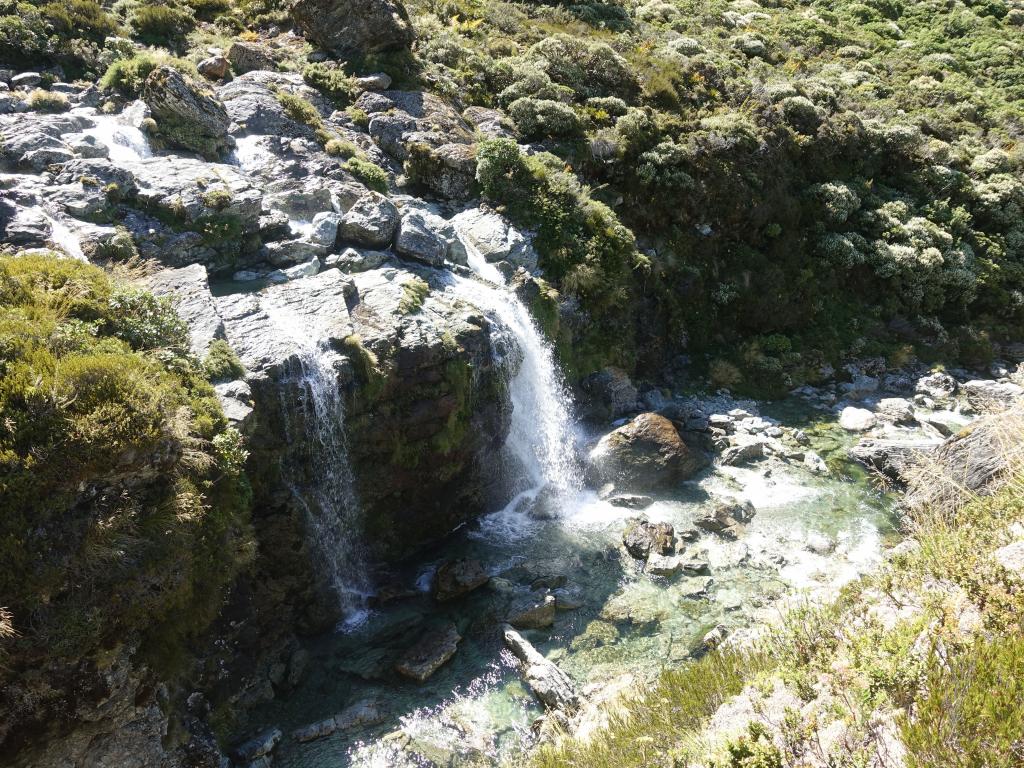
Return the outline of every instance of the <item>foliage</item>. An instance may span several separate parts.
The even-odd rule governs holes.
[[[4,512],[0,519],[0,587],[19,637],[4,642],[9,655],[46,649],[45,663],[79,662],[128,634],[141,632],[143,653],[177,647],[211,621],[224,589],[248,557],[248,486],[239,461],[241,447],[229,437],[216,397],[187,351],[188,332],[169,304],[133,287],[117,283],[96,267],[47,255],[0,256],[0,457],[0,495]]]
[[[69,102],[67,98],[64,94],[39,89],[35,89],[29,95],[26,101],[31,109],[43,112],[57,113],[69,110]]]
[[[178,6],[174,4],[144,4],[136,7],[127,21],[134,34],[141,42],[151,45],[165,45],[173,48],[181,44],[186,36],[196,25],[195,16],[191,8]]]
[[[430,287],[425,281],[416,276],[413,276],[402,284],[402,296],[399,303],[399,312],[404,315],[415,313],[419,311],[430,292]]]
[[[332,100],[337,108],[342,109],[348,106],[354,98],[356,90],[353,78],[345,73],[341,68],[324,63],[313,63],[306,66],[303,71],[303,78],[306,83],[322,92]]]
[[[365,184],[370,189],[385,194],[388,190],[388,175],[386,171],[374,163],[359,156],[351,157],[343,164],[343,168]]]
[[[206,357],[203,361],[203,367],[206,377],[212,382],[227,381],[243,378],[245,369],[234,350],[226,340],[220,339],[214,339],[209,346]]]
[[[116,91],[123,96],[130,98],[139,96],[148,75],[160,66],[169,65],[192,77],[199,77],[194,65],[189,61],[173,57],[161,51],[143,51],[129,58],[118,59],[111,63],[99,82],[101,88]]]

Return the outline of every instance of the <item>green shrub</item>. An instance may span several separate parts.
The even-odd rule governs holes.
[[[281,90],[275,92],[276,98],[283,107],[286,115],[291,119],[315,129],[320,129],[323,124],[321,115],[313,104],[301,96]]]
[[[123,96],[130,98],[139,96],[147,78],[152,71],[163,65],[169,65],[190,76],[198,78],[199,76],[194,64],[186,60],[172,57],[165,53],[157,51],[145,51],[126,59],[115,60],[108,68],[99,82],[101,88],[116,91]]]
[[[152,45],[162,45],[175,47],[183,41],[186,35],[194,29],[196,24],[195,18],[191,9],[167,5],[142,5],[135,8],[128,21],[133,33],[141,42]]]
[[[582,130],[582,124],[578,116],[570,106],[556,101],[524,97],[512,102],[509,107],[509,114],[523,138],[564,137],[578,136]]]
[[[303,71],[303,78],[306,83],[320,91],[333,101],[337,108],[342,109],[349,105],[353,100],[357,92],[354,79],[337,66],[332,66],[326,63],[313,63],[306,66]]]
[[[370,189],[382,193],[386,193],[388,189],[388,175],[386,171],[370,161],[357,156],[349,158],[342,167],[362,182]]]
[[[242,378],[245,374],[245,368],[228,342],[222,339],[214,339],[209,346],[206,357],[203,361],[203,367],[206,377],[212,382],[229,381]]]
[[[402,296],[399,303],[399,312],[404,315],[415,313],[419,311],[430,292],[430,287],[425,281],[416,276],[413,276],[402,284]]]

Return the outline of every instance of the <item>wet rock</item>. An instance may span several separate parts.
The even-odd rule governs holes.
[[[713,579],[710,576],[704,575],[698,576],[690,576],[682,579],[675,584],[674,591],[682,598],[690,600],[706,597],[713,583]]]
[[[574,588],[563,587],[554,590],[552,594],[555,598],[555,606],[558,611],[570,611],[580,609],[585,603],[583,597],[580,591]]]
[[[361,3],[350,0],[297,0],[291,7],[291,14],[307,39],[319,45],[331,53],[341,58],[409,47],[413,39],[413,31],[406,9],[399,0],[369,0]]]
[[[897,424],[909,425],[916,422],[913,406],[911,402],[903,398],[883,398],[878,403],[877,408],[877,412],[880,417],[886,420],[891,421]]]
[[[195,152],[210,160],[215,159],[230,146],[228,131],[230,120],[224,105],[209,92],[174,68],[166,65],[157,68],[147,77],[143,92],[143,98],[157,124],[161,138],[171,145]]]
[[[839,422],[839,426],[848,431],[861,432],[869,430],[875,426],[877,422],[875,415],[872,412],[865,409],[850,406],[843,409],[840,415]]]
[[[618,368],[608,367],[584,378],[581,385],[590,398],[591,415],[612,419],[636,411],[639,394],[626,372]]]
[[[379,193],[371,191],[359,198],[356,202],[344,215],[339,226],[339,237],[344,240],[375,247],[385,246],[391,243],[399,223],[399,215],[396,206],[384,196]]]
[[[959,388],[957,381],[951,375],[941,372],[936,372],[920,378],[915,385],[915,393],[923,395],[936,400],[946,400],[955,394]]]
[[[646,560],[650,554],[667,555],[675,551],[673,526],[667,522],[653,523],[641,518],[631,518],[627,523],[622,539],[627,552],[636,559]]]
[[[688,479],[708,464],[707,458],[684,443],[671,421],[657,414],[645,413],[603,437],[588,457],[588,476],[595,485],[610,482],[623,489],[642,490],[673,486]]]
[[[821,475],[827,475],[830,473],[827,465],[823,458],[818,454],[812,451],[807,451],[803,459],[804,466],[812,472]]]
[[[234,41],[228,51],[227,58],[236,75],[243,75],[253,71],[261,70],[272,71],[277,69],[276,61],[268,49],[264,46],[257,43],[238,41]]]
[[[556,610],[556,598],[552,595],[547,595],[539,600],[531,598],[519,602],[512,606],[509,613],[508,622],[513,626],[520,629],[539,629],[553,626]]]
[[[283,737],[283,732],[278,728],[271,728],[236,746],[232,751],[232,756],[237,760],[243,763],[251,762],[269,754],[274,750]]]
[[[471,208],[456,215],[451,220],[460,238],[473,248],[489,263],[505,261],[531,272],[537,268],[537,256],[529,236],[515,227],[503,215],[481,208]],[[636,404],[634,398],[631,407]]]
[[[332,254],[325,258],[325,268],[337,268],[346,273],[356,273],[379,268],[389,258],[389,254],[385,252],[368,250],[358,251],[352,248],[348,248],[340,254]]]
[[[836,548],[836,542],[831,538],[819,533],[811,533],[807,538],[805,549],[813,553],[824,556],[832,553]]]
[[[480,561],[473,559],[461,559],[447,562],[439,567],[434,577],[432,591],[435,598],[441,602],[452,600],[462,596],[486,584],[489,578]]]
[[[422,683],[431,676],[444,664],[453,657],[462,638],[454,624],[450,623],[441,628],[429,632],[405,652],[395,667],[397,673]]]
[[[754,441],[732,446],[726,449],[722,455],[722,464],[730,466],[741,465],[764,458],[765,454],[765,445],[764,441],[758,440]]]
[[[728,539],[736,539],[742,530],[742,526],[754,518],[755,510],[751,502],[730,498],[725,498],[714,501],[711,506],[700,513],[694,522],[695,526],[705,531],[716,534]]]
[[[291,733],[291,737],[298,742],[307,742],[328,736],[338,731],[344,731],[359,727],[377,724],[384,721],[385,717],[378,702],[371,700],[362,700],[348,707],[333,717],[296,729]]]
[[[961,389],[970,405],[979,412],[990,412],[1004,410],[1010,408],[1024,396],[1024,388],[1010,382],[1004,382],[989,380],[971,380],[962,384]]]
[[[571,713],[576,711],[580,705],[580,698],[571,679],[554,664],[545,658],[524,638],[513,627],[506,625],[503,629],[504,643],[523,664],[522,674],[524,682],[547,709]]]
[[[632,494],[618,494],[607,499],[609,503],[613,506],[624,508],[640,510],[649,507],[654,501],[652,497],[644,495]]]
[[[680,574],[683,570],[683,566],[684,562],[682,557],[677,555],[663,555],[656,553],[652,553],[648,558],[645,567],[645,572],[653,576],[666,577],[672,577]]]
[[[868,468],[877,472],[890,481],[899,484],[905,483],[908,478],[908,473],[919,461],[921,456],[931,453],[937,448],[937,442],[926,440],[886,440],[862,439],[858,444],[849,449],[848,455]]]

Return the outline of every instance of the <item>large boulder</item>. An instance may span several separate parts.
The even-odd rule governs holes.
[[[670,420],[655,413],[643,413],[629,423],[604,436],[588,456],[588,476],[595,484],[612,483],[618,488],[639,490],[672,486],[688,479],[709,464],[707,458],[686,445]]]
[[[223,104],[209,91],[171,66],[157,67],[149,76],[144,85],[143,98],[157,124],[160,137],[169,145],[195,152],[209,159],[215,159],[230,146],[228,131],[230,120]]]
[[[374,247],[386,246],[391,243],[399,223],[399,215],[396,206],[384,196],[379,193],[370,191],[365,194],[346,212],[339,225],[338,234],[342,240]]]
[[[472,559],[461,559],[447,562],[440,566],[435,575],[432,591],[436,599],[442,602],[454,599],[464,595],[489,582],[489,576],[479,561]]]
[[[234,41],[228,51],[227,58],[236,74],[244,74],[254,71],[264,70],[273,71],[277,69],[276,61],[267,48],[259,44],[239,41]]]
[[[337,56],[341,57],[406,48],[411,45],[414,35],[406,9],[399,0],[296,0],[291,7],[292,16],[307,38]]]

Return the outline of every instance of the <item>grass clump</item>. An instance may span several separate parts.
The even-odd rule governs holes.
[[[149,74],[161,66],[168,65],[193,78],[198,78],[199,76],[194,64],[190,61],[174,57],[162,51],[155,50],[141,52],[128,58],[114,60],[107,69],[99,82],[100,87],[106,90],[112,90],[127,98],[138,97]]]
[[[37,111],[49,113],[58,113],[67,111],[69,108],[69,101],[65,94],[48,91],[41,89],[35,89],[29,95],[26,101],[30,108]]]
[[[430,292],[430,287],[426,282],[417,276],[413,276],[402,284],[402,296],[399,303],[399,312],[404,315],[413,314],[417,312],[421,309],[426,298]]]
[[[374,163],[359,156],[349,157],[342,167],[362,182],[369,189],[382,193],[386,193],[388,189],[388,175],[386,171]]]
[[[214,339],[210,344],[203,362],[203,369],[206,376],[212,382],[230,381],[242,378],[245,374],[245,369],[234,350],[226,340],[220,339]]]
[[[354,80],[340,68],[321,62],[307,65],[303,70],[303,78],[306,83],[322,92],[332,100],[338,109],[342,109],[350,105],[357,92]]]
[[[196,25],[195,16],[191,8],[170,4],[144,4],[136,7],[128,18],[128,23],[135,37],[142,42],[149,45],[159,45],[175,48],[179,46]]]

